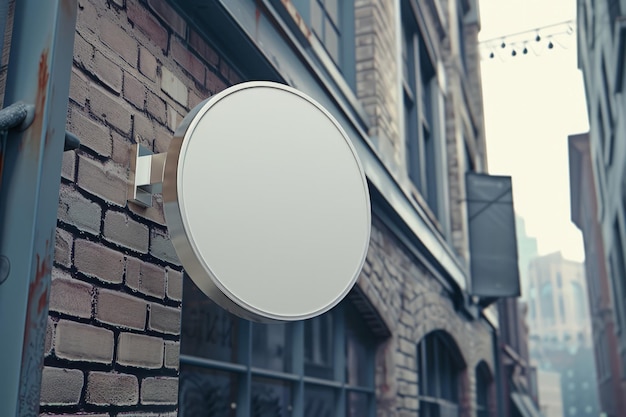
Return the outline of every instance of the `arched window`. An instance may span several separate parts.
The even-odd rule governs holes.
[[[310,320],[285,324],[260,324],[241,319],[225,311],[210,300],[185,276],[181,332],[179,392],[179,417],[328,417],[341,415],[348,417],[375,417],[374,356],[378,337],[369,330],[353,303],[347,299],[330,312]]]
[[[429,332],[417,346],[417,352],[419,383],[419,391],[420,417],[458,416],[460,399],[460,372],[465,367],[458,348],[449,335],[441,331]]]
[[[492,382],[492,376],[487,364],[484,361],[479,363],[475,369],[476,395],[476,403],[477,417],[491,417],[490,406],[490,389]]]

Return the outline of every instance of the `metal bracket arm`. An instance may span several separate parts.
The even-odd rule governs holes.
[[[144,207],[152,207],[152,195],[156,193],[161,193],[162,189],[163,175],[167,153],[154,154],[146,148],[135,143],[131,148],[131,167],[130,178],[129,201]]]

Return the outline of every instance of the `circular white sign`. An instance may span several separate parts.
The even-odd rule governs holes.
[[[368,249],[371,221],[369,193],[363,170],[350,140],[333,116],[310,97],[290,87],[270,82],[248,82],[231,87],[200,104],[188,114],[175,133],[167,155],[163,184],[164,207],[171,239],[186,271],[198,287],[222,307],[240,316],[257,321],[287,321],[307,319],[323,313],[335,306],[352,288],[361,270]]]

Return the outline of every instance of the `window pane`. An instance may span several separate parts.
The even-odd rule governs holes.
[[[215,360],[236,362],[238,319],[208,299],[195,285],[188,276],[184,277],[184,300],[182,308],[181,328],[181,353]]]
[[[364,324],[359,314],[353,307],[346,303],[344,304],[346,331],[346,384],[364,387],[373,387],[373,354],[375,339],[369,330]]]
[[[347,406],[346,415],[348,417],[364,417],[368,415],[368,403],[369,399],[367,394],[363,393],[352,392],[348,392],[347,399],[346,408]]]
[[[267,379],[255,378],[252,383],[251,417],[286,417],[291,415],[292,408],[291,392],[289,384],[283,381],[276,381]]]
[[[235,417],[236,411],[236,400],[237,394],[236,385],[237,379],[236,375],[232,374],[183,365],[180,370],[179,387],[179,416],[184,417]]]
[[[279,371],[286,372],[290,371],[291,355],[291,346],[290,327],[286,324],[265,324],[253,323],[252,328],[252,366]]]
[[[314,31],[323,42],[323,23],[322,25],[323,17],[323,12],[317,0],[311,0],[311,22],[310,22],[312,30]]]
[[[327,50],[329,54],[336,64],[339,64],[340,60],[339,34],[331,24],[327,23],[325,26],[324,39],[323,41]]]
[[[333,337],[333,329],[332,316],[329,312],[316,318],[308,320],[304,322],[305,330],[305,374],[312,377],[331,379],[333,378],[333,359],[332,355]]]
[[[307,385],[305,389],[304,417],[330,417],[335,415],[334,411],[335,397],[334,391],[330,388]]]
[[[340,18],[339,14],[338,1],[336,0],[325,0],[324,5],[329,17],[333,22],[335,26],[339,27],[340,25]]]

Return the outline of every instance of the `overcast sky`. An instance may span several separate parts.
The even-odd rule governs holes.
[[[566,258],[582,261],[584,257],[581,234],[570,220],[568,150],[567,135],[589,131],[582,76],[577,67],[575,26],[576,0],[479,0],[482,28],[478,40],[486,40],[574,19],[571,34],[552,35],[554,48],[547,49],[548,37],[553,29],[546,29],[538,32],[542,39],[539,43],[535,41],[536,32],[532,31],[525,36],[506,37],[506,49],[499,48],[502,40],[494,42],[495,59],[488,58],[490,50],[483,45],[482,76],[489,174],[512,175],[515,209],[526,221],[527,234],[537,238],[539,254],[561,251]],[[517,56],[511,57],[511,42],[516,42]],[[526,39],[529,53],[521,54]],[[566,30],[565,25],[555,29]]]

